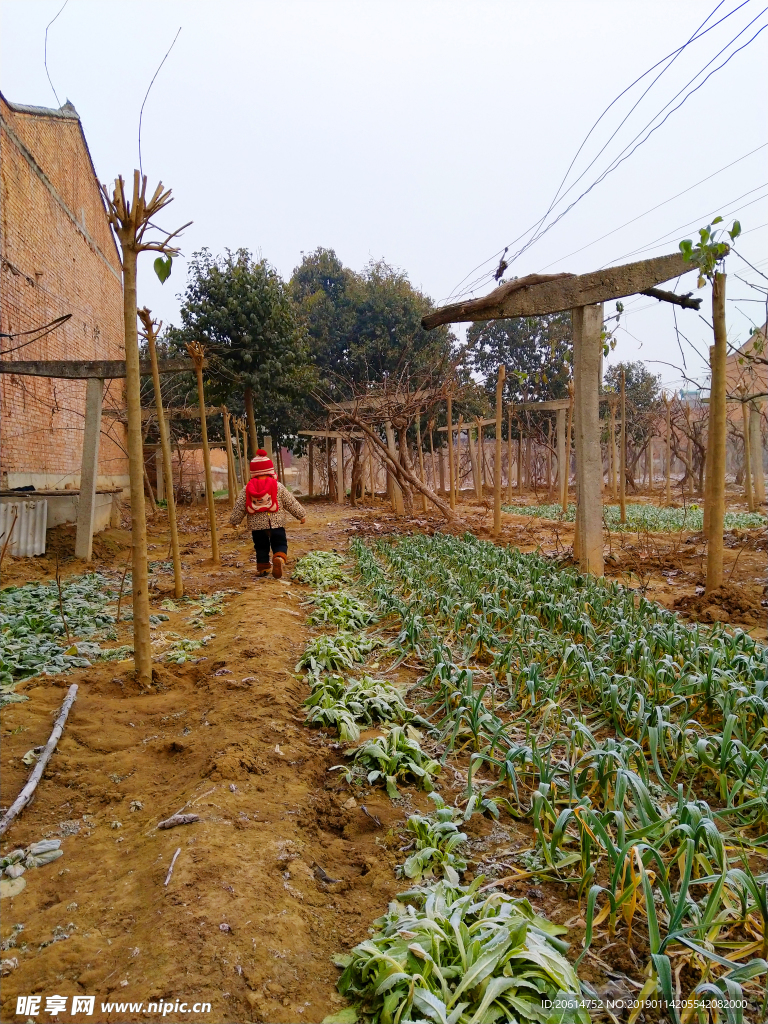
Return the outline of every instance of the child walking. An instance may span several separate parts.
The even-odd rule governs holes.
[[[257,559],[257,575],[266,576],[270,569],[270,546],[272,551],[272,576],[278,579],[282,577],[283,565],[287,557],[287,540],[285,526],[288,512],[303,524],[305,520],[305,511],[288,489],[278,482],[272,461],[265,450],[258,450],[250,463],[251,478],[236,500],[230,519],[230,525],[237,526],[247,514],[248,525],[251,530]]]

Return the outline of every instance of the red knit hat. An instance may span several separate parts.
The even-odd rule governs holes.
[[[250,473],[258,475],[265,475],[274,472],[274,466],[266,451],[260,448],[250,462]]]

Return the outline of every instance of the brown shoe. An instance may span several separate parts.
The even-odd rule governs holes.
[[[275,579],[279,579],[282,577],[283,569],[283,564],[287,556],[281,552],[278,552],[273,555],[272,568],[272,574]]]
[[[271,567],[270,562],[262,563],[257,563],[257,576],[264,576],[268,575]]]

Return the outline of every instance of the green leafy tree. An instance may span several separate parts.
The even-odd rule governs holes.
[[[489,399],[494,400],[497,368],[503,362],[507,371],[504,386],[504,402],[543,401],[568,397],[568,385],[571,375],[572,330],[570,312],[472,323],[467,332],[468,362],[472,369],[484,378]]]
[[[319,248],[305,258],[293,273],[289,291],[302,314],[310,342],[312,354],[324,391],[335,397],[352,392],[356,386],[383,380],[406,370],[411,375],[434,369],[448,360],[452,350],[452,334],[445,328],[429,332],[421,328],[421,318],[434,307],[431,300],[412,286],[406,274],[382,261],[371,261],[359,275],[343,265],[333,250]]]
[[[189,267],[189,277],[181,309],[182,326],[168,333],[173,346],[180,350],[188,340],[202,340],[210,357],[206,375],[214,402],[225,401],[237,408],[233,397],[241,395],[253,431],[258,426],[290,446],[295,444],[291,437],[301,425],[306,394],[314,387],[315,381],[306,332],[281,278],[265,259],[255,260],[247,249],[242,249],[214,258],[207,248],[194,254]]]

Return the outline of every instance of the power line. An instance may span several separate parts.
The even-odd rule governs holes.
[[[561,195],[562,185],[570,172],[576,157],[575,156],[546,214],[519,236],[503,250],[503,255],[514,244],[533,231],[534,235],[507,261],[507,266],[511,263],[554,226],[586,195],[609,174],[634,153],[639,146],[643,145],[654,132],[697,91],[708,81],[710,77],[725,66],[735,54],[739,52],[752,42],[765,29],[765,25],[746,43],[728,56],[719,66],[715,68],[696,86],[687,93],[678,105],[671,110],[667,114],[659,124],[653,125],[654,121],[658,119],[666,108],[688,87],[754,23],[768,8],[764,8],[760,13],[734,36],[729,41],[718,53],[701,68],[675,96],[664,105],[634,138],[588,188],[583,192],[553,221],[542,230],[540,228],[547,216],[559,203],[576,183],[569,187],[567,191]],[[700,27],[683,46],[674,51],[658,62],[630,85],[609,105],[592,128],[579,149],[579,153],[596,126],[614,104],[630,89],[658,66],[671,58],[676,59],[677,55],[694,41],[700,38],[720,24],[737,11],[743,7],[748,0],[741,4],[703,32]],[[452,292],[450,298],[454,297],[461,287],[473,273],[489,263],[493,262],[501,255],[497,252],[494,256],[479,265],[462,280]],[[462,294],[473,291],[492,276],[490,270],[470,283]],[[610,142],[629,116],[628,114],[610,138]],[[718,4],[703,24],[710,19],[721,4]],[[630,146],[634,146],[628,153],[627,150]],[[582,173],[577,181],[584,175]],[[644,137],[639,137],[646,133]]]
[[[589,243],[541,268],[540,273],[548,269],[557,263],[581,252],[657,210],[685,194],[714,177],[768,146],[768,142],[766,142],[690,186],[675,195],[640,214]]]
[[[624,259],[642,252],[650,250],[675,239],[678,233],[698,224],[712,216],[711,208],[708,212],[674,228],[645,245],[632,250],[603,264],[603,267],[611,266]],[[768,194],[767,192],[751,201],[726,212],[725,217],[731,216],[766,198]],[[765,183],[722,205],[729,206],[757,190],[766,187],[768,183]],[[748,230],[751,231],[757,230],[761,225]],[[743,234],[750,233],[746,230]]]
[[[44,64],[49,83],[60,109],[61,107],[60,100],[53,84],[48,70],[47,59],[47,50],[48,32],[50,28],[60,15],[68,4],[69,0],[65,0],[65,2],[54,17],[48,24],[45,30],[44,53]]]

